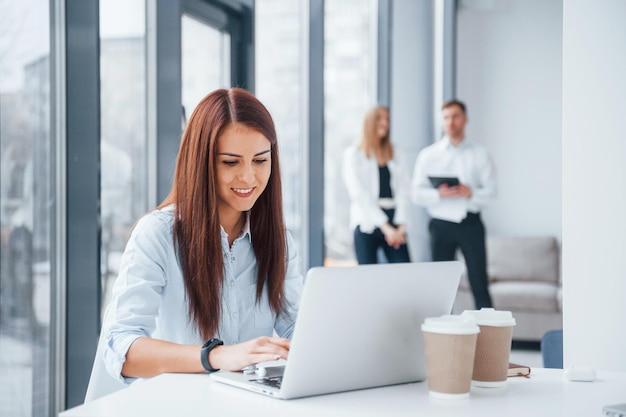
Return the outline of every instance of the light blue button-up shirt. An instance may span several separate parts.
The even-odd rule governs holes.
[[[185,287],[173,240],[174,206],[169,206],[161,210],[156,210],[146,215],[136,224],[123,255],[119,274],[113,288],[112,299],[105,313],[99,347],[109,374],[120,381],[128,383],[133,379],[121,377],[121,371],[129,347],[138,337],[151,337],[181,344],[203,344],[197,327],[189,318]],[[217,336],[227,344],[235,344],[261,336],[272,336],[274,329],[280,337],[291,337],[294,328],[303,282],[297,253],[292,236],[287,232],[288,246],[288,264],[285,280],[285,294],[288,305],[286,314],[276,316],[269,306],[267,288],[263,293],[260,303],[256,304],[257,263],[251,242],[249,218],[243,231],[230,248],[227,235],[222,228],[221,237],[224,260],[224,282],[222,292],[222,311]]]

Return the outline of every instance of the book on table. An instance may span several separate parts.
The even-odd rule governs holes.
[[[509,363],[508,371],[508,375],[509,377],[514,376],[518,376],[529,377],[531,370],[529,366],[512,363]]]

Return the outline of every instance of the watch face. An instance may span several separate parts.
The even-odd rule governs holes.
[[[217,338],[212,338],[203,345],[203,348],[211,346],[223,345],[223,341]]]
[[[209,372],[214,372],[220,370],[215,368],[210,365],[209,360],[209,354],[212,349],[217,346],[223,345],[223,341],[217,338],[213,338],[205,343],[202,347],[201,352],[201,361],[204,368]]]

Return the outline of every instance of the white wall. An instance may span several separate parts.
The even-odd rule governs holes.
[[[495,164],[498,182],[498,196],[483,213],[488,235],[551,235],[561,239],[561,162],[562,0],[493,0],[487,1],[459,0],[457,38],[457,97],[467,103],[469,119],[467,130],[468,137],[486,146],[490,152]]]
[[[598,369],[626,371],[626,202],[626,136],[624,132],[626,109],[626,3],[622,0],[607,0],[591,2],[587,0],[565,0],[563,11],[563,236],[564,366],[592,366]]]

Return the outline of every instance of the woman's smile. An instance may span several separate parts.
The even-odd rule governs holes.
[[[232,189],[237,196],[244,198],[246,198],[252,195],[255,187],[250,187],[252,188],[232,188]]]

